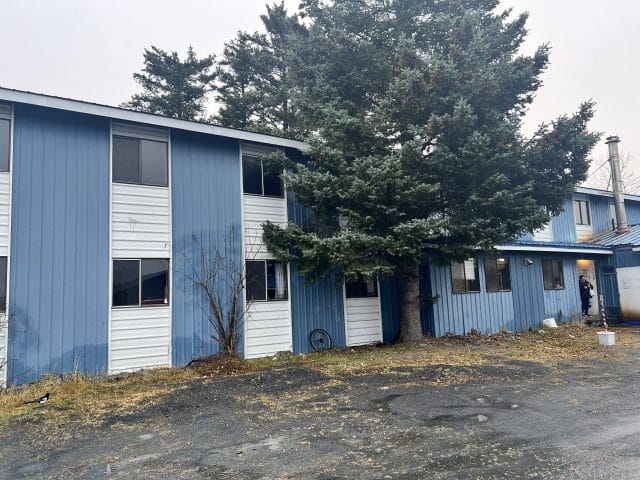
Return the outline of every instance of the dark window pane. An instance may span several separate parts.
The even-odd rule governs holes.
[[[510,278],[509,261],[505,258],[485,258],[485,266],[486,288],[488,292],[510,291],[511,287]]]
[[[130,138],[114,136],[113,139],[113,181],[123,183],[140,183],[139,172],[139,140]]]
[[[168,186],[168,166],[167,143],[163,142],[146,140],[140,140],[140,170],[141,184],[147,185]]]
[[[479,292],[480,290],[479,274],[478,269],[477,259],[473,258],[472,259],[468,259],[461,263],[454,263],[451,265],[452,285],[453,292],[456,293]]]
[[[283,198],[284,196],[284,189],[283,182],[280,176],[282,172],[272,167],[267,166],[269,165],[263,165],[264,177],[264,195]]]
[[[0,257],[0,312],[6,312],[7,304],[6,306],[7,286],[7,257]]]
[[[163,259],[141,259],[142,282],[141,289],[142,305],[148,305],[169,304],[169,260]]]
[[[242,156],[243,180],[243,193],[250,194],[262,194],[262,175],[261,162],[258,158],[250,156]]]
[[[589,206],[589,202],[585,200],[574,200],[574,212],[575,220],[577,225],[591,225],[590,219]]]
[[[564,282],[562,265],[561,261],[553,259],[542,259],[543,281],[545,291],[546,290],[559,290],[564,289]]]
[[[246,261],[246,297],[248,301],[257,300],[263,301],[266,300],[266,289],[265,266],[265,261]]]
[[[356,281],[347,281],[345,284],[345,292],[346,298],[356,298],[377,297],[378,295],[377,280],[369,279],[370,280]]]
[[[113,306],[139,306],[139,260],[113,260]]]
[[[268,260],[266,265],[267,269],[267,300],[288,300],[288,294],[287,265],[283,263],[272,260]]]
[[[5,119],[0,119],[0,171],[9,171],[10,157],[10,121]]]

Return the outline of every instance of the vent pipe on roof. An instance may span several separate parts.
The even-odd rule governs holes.
[[[609,160],[611,167],[612,184],[613,188],[616,223],[616,230],[618,234],[623,234],[629,232],[624,201],[624,192],[620,166],[620,160],[618,150],[618,144],[620,141],[617,136],[611,136],[606,139],[609,151]]]

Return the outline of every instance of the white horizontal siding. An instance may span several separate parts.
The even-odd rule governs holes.
[[[115,373],[153,367],[170,366],[170,334],[171,312],[170,306],[161,306],[157,307],[123,308],[111,308],[111,329],[109,351],[109,373]]]
[[[112,258],[169,258],[171,249],[170,208],[170,193],[168,187],[158,187],[142,185],[133,185],[112,183],[112,216],[111,220],[112,246]]]
[[[251,358],[273,355],[281,351],[292,351],[291,323],[289,301],[275,301],[273,302],[251,302],[248,308],[247,317],[245,321],[245,358]]]
[[[243,213],[245,254],[247,259],[266,259],[273,258],[268,252],[262,239],[262,225],[268,221],[284,227],[287,223],[287,213],[286,198],[281,198],[267,197],[255,195],[243,195]]]
[[[592,226],[590,225],[576,225],[576,237],[578,242],[585,241],[587,241],[591,239],[593,235]]]
[[[534,231],[532,236],[534,241],[552,242],[553,239],[551,223],[550,222],[544,226],[540,229]]]
[[[382,340],[382,325],[379,297],[368,297],[366,298],[346,298],[345,304],[346,322],[347,345],[350,346],[381,342]]]
[[[7,336],[8,328],[8,318],[6,313],[0,313],[0,386],[6,386],[7,366],[7,354],[8,340]]]
[[[11,176],[10,172],[0,172],[0,256],[8,256],[9,252],[10,218],[10,190]]]

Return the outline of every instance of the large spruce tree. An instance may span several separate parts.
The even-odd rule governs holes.
[[[144,51],[144,65],[141,73],[134,73],[133,77],[142,88],[142,93],[133,95],[131,99],[121,106],[144,112],[168,116],[185,120],[204,120],[205,104],[207,95],[212,89],[215,78],[214,63],[214,56],[208,56],[198,60],[192,47],[188,47],[186,59],[181,60],[177,52],[167,52],[152,45],[151,48]]]
[[[290,106],[287,75],[288,65],[286,57],[289,51],[289,38],[303,38],[304,27],[300,23],[297,15],[289,15],[282,2],[267,7],[267,13],[260,16],[265,31],[252,33],[239,32],[236,38],[226,44],[219,63],[219,74],[217,88],[217,100],[220,105],[220,109],[214,120],[221,125],[231,127],[289,136],[293,136],[300,133],[294,126],[295,116]]]
[[[479,249],[488,249],[541,226],[562,209],[563,201],[588,172],[587,155],[599,137],[586,129],[594,107],[587,101],[573,115],[562,115],[527,138],[521,132],[522,118],[542,84],[541,76],[547,66],[549,48],[543,44],[530,57],[518,53],[526,34],[526,14],[512,18],[509,12],[498,11],[498,0],[337,0],[327,3],[316,0],[303,0],[300,14],[307,28],[289,38],[286,55],[288,77],[287,90],[298,126],[307,132],[311,146],[309,163],[287,165],[286,186],[314,215],[314,221],[306,226],[265,224],[264,237],[270,249],[281,259],[297,262],[301,271],[316,277],[337,269],[342,279],[400,275],[403,287],[401,339],[414,340],[422,335],[419,316],[419,266],[426,261],[446,262],[466,258]]]

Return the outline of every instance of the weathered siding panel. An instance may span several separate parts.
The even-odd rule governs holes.
[[[512,331],[523,331],[531,327],[539,326],[545,314],[543,288],[542,266],[540,258],[534,255],[524,254],[520,255],[511,255],[510,260],[514,316],[513,321],[508,324],[507,328]],[[529,265],[529,261],[534,262]]]
[[[287,222],[287,201],[283,198],[277,198],[252,195],[243,195],[243,211],[245,255],[247,259],[270,259],[274,257],[267,250],[262,239],[262,225],[268,221],[280,226],[285,226]]]
[[[113,308],[111,314],[111,332],[109,350],[109,373],[116,373],[144,368],[170,365],[170,340],[171,306],[158,306],[156,307],[124,308]]]
[[[253,358],[272,355],[284,351],[292,351],[291,326],[289,301],[270,301],[266,302],[250,302],[247,311],[247,317],[245,321],[245,358]]]
[[[113,183],[112,188],[112,258],[169,258],[171,251],[171,227],[170,192],[168,187],[162,187]]]
[[[217,347],[211,339],[212,327],[199,306],[203,299],[201,294],[185,276],[191,274],[191,265],[199,265],[202,246],[206,249],[216,244],[224,253],[230,268],[242,268],[243,263],[241,247],[240,156],[239,143],[234,140],[180,131],[172,131],[171,148],[172,173],[171,178],[172,190],[173,276],[172,309],[172,353],[174,366],[184,365],[194,359],[217,353]],[[242,350],[242,339],[239,346]]]
[[[107,119],[20,105],[15,105],[15,122],[11,243],[12,247],[10,295],[10,309],[12,316],[9,328],[9,383],[32,381],[46,371],[67,372],[76,368],[86,373],[99,373],[107,370],[107,354],[109,231],[109,123]]]
[[[576,236],[575,221],[573,211],[573,198],[568,198],[564,204],[564,210],[558,215],[552,218],[552,224],[553,240],[556,242],[576,242]]]
[[[347,346],[350,346],[381,342],[382,340],[382,323],[379,297],[369,297],[367,298],[346,298],[345,314],[346,316],[346,324]]]
[[[401,306],[401,280],[397,277],[382,278],[379,283],[380,287],[380,297],[383,333],[383,341],[389,343],[394,341],[398,337],[400,324]]]
[[[567,322],[575,318],[579,318],[581,313],[581,304],[578,286],[578,273],[576,265],[577,256],[563,259],[564,290],[544,290],[545,308],[545,318],[553,318],[558,322]]]
[[[11,183],[11,172],[0,172],[0,256],[9,256],[9,244],[10,226],[9,222],[10,218],[10,205]]]
[[[590,195],[589,200],[591,216],[592,229],[595,234],[612,229],[610,217],[610,209],[609,205],[613,202],[607,197]]]
[[[333,274],[305,285],[305,277],[299,274],[294,263],[290,265],[291,305],[293,348],[295,353],[305,353],[311,351],[309,340],[309,334],[315,329],[319,328],[325,330],[330,335],[333,346],[342,347],[346,345],[344,317],[344,306],[342,288]],[[288,193],[287,198],[289,220],[299,225],[305,225],[311,220],[311,214],[295,200],[295,194]]]
[[[640,202],[629,200],[625,200],[625,208],[627,216],[628,223],[631,225],[640,224]]]
[[[451,270],[449,266],[431,265],[429,273],[432,295],[438,295],[438,299],[433,306],[433,335],[441,336],[447,333],[466,334],[473,330],[487,334],[496,332],[503,328],[510,328],[514,323],[514,314],[512,298],[512,292],[486,292],[486,284],[483,257],[479,257],[478,264],[480,279],[480,293],[452,293]]]

